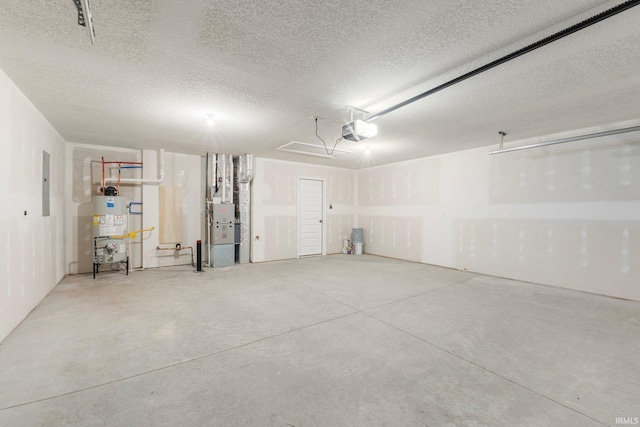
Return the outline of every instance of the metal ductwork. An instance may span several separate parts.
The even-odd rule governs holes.
[[[239,263],[246,263],[250,261],[250,232],[250,183],[254,176],[253,163],[253,154],[244,154],[237,157],[237,187],[238,187],[236,204],[238,207],[237,211],[239,223],[239,244],[237,258]]]
[[[225,154],[207,153],[206,158],[206,198],[205,202],[206,224],[206,251],[208,265],[212,267],[230,266],[236,263],[248,263],[250,256],[250,183],[253,177],[253,155],[247,154],[235,156]]]

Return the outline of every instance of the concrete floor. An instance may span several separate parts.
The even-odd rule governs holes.
[[[153,426],[246,425],[269,426],[447,426],[472,425],[507,426],[582,426],[615,425],[617,417],[640,417],[640,303],[378,257],[338,255],[231,267],[194,274],[192,267],[172,267],[125,274],[104,272],[95,281],[89,276],[66,277],[0,346],[0,426]]]

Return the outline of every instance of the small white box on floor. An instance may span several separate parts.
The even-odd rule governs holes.
[[[363,253],[363,243],[359,242],[354,242],[354,251],[355,255],[362,255]]]

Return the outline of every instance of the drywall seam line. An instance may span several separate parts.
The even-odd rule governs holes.
[[[524,385],[514,381],[487,368],[471,361],[446,349],[424,339],[378,318],[368,313],[364,312],[362,313],[384,324],[435,348],[451,355],[458,359],[463,361],[484,371],[495,376],[524,389],[543,398],[566,408],[571,411],[586,417],[598,423],[606,426],[607,424],[579,411],[553,399]]]

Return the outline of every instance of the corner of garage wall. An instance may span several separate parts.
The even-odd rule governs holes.
[[[489,152],[496,147],[484,147],[359,170],[357,174],[358,225],[364,228],[364,250],[369,253],[430,264],[635,300],[640,300],[640,270],[631,260],[640,257],[640,155],[640,132],[635,132],[490,156]],[[631,123],[619,123],[541,137],[543,141],[626,127]],[[510,145],[525,145],[541,141],[513,141]]]
[[[0,179],[7,187],[0,209],[0,260],[4,264],[3,273],[0,277],[0,342],[4,339],[55,286],[66,275],[65,240],[65,141],[4,72],[0,69],[0,145],[2,152],[0,156]],[[43,157],[48,158],[49,178],[45,192]]]

